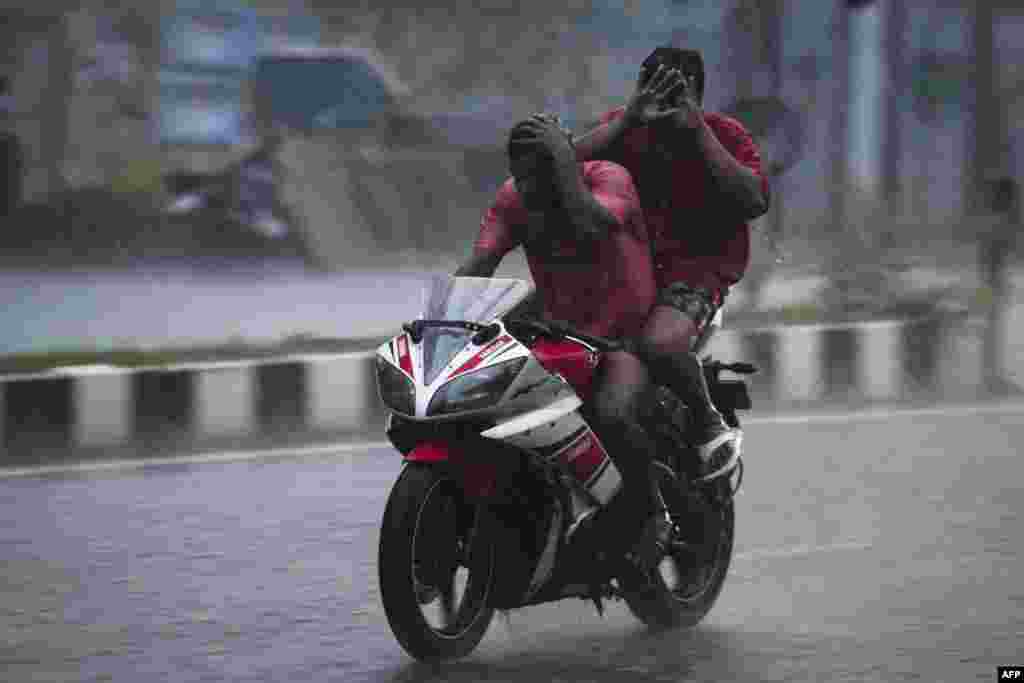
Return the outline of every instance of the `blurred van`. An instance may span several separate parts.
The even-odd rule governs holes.
[[[280,51],[258,57],[252,76],[252,105],[261,139],[275,140],[280,172],[281,201],[288,206],[320,267],[335,270],[367,264],[409,266],[436,263],[438,259],[461,258],[478,229],[480,214],[490,200],[489,193],[505,173],[501,152],[504,121],[478,120],[474,136],[462,136],[449,111],[434,115],[417,108],[407,88],[371,50],[355,48],[315,48]]]

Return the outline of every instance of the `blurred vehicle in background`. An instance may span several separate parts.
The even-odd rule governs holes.
[[[290,219],[287,210],[278,199],[278,171],[274,156],[279,145],[279,139],[269,138],[261,143],[254,151],[219,172],[209,173],[178,171],[167,175],[164,180],[169,197],[165,211],[172,216],[198,217],[206,215],[221,221],[233,221],[271,239],[283,238],[288,235]]]
[[[6,76],[0,76],[0,164],[2,164],[3,182],[0,198],[0,218],[7,217],[21,203],[22,189],[22,178],[24,162],[22,146],[16,133],[12,130],[8,130],[7,120],[14,107],[13,102],[13,97],[10,92],[10,81]]]
[[[271,238],[280,238],[290,233],[303,242],[313,265],[331,270],[360,265],[368,258],[392,252],[396,264],[407,264],[414,254],[442,254],[475,229],[480,206],[505,175],[500,143],[506,122],[514,116],[503,100],[492,101],[474,111],[423,112],[410,105],[407,88],[383,67],[372,51],[355,48],[282,49],[258,56],[249,78],[255,148],[239,160],[213,172],[203,173],[181,168],[165,176],[170,198],[166,211],[179,216],[220,215]]]

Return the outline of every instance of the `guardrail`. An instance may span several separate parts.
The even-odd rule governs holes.
[[[384,413],[377,396],[370,351],[344,354],[305,354],[262,359],[126,369],[106,366],[73,367],[29,375],[0,375],[0,462],[53,459],[86,452],[112,453],[127,447],[134,454],[215,444],[240,445],[284,439],[316,439],[322,437],[381,435]],[[760,329],[720,331],[707,349],[716,359],[752,361],[761,371],[748,378],[756,411],[808,406],[830,401],[845,403],[920,400],[939,398],[970,399],[982,395],[981,322],[964,316],[838,325],[798,325]]]

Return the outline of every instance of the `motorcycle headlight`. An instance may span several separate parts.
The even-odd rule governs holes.
[[[410,415],[415,414],[415,388],[411,380],[399,369],[379,357],[376,360],[376,374],[379,394],[383,403],[390,409],[403,414]]]
[[[474,371],[453,380],[442,386],[431,400],[427,411],[427,415],[439,415],[480,409],[488,407],[498,402],[525,364],[527,358],[519,358]]]

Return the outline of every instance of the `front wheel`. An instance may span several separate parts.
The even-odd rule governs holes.
[[[378,557],[378,573],[383,606],[392,631],[403,648],[415,659],[427,661],[459,658],[470,653],[484,636],[493,616],[493,609],[486,606],[494,572],[493,546],[485,535],[476,533],[482,515],[464,500],[458,483],[440,467],[409,463],[403,470],[391,491],[383,516]]]
[[[735,520],[731,484],[721,481],[710,487],[692,488],[672,477],[663,475],[659,483],[666,503],[674,520],[683,527],[685,537],[693,538],[686,525],[701,525],[703,546],[698,555],[693,546],[674,548],[647,577],[632,571],[620,576],[619,582],[630,611],[647,625],[657,628],[692,627],[699,623],[713,606],[720,593],[727,575],[732,556]]]

